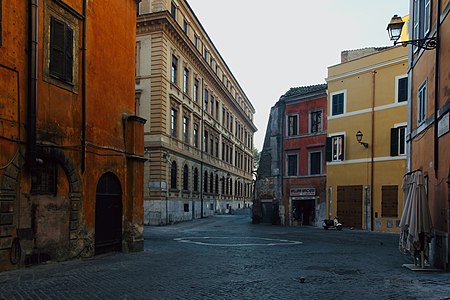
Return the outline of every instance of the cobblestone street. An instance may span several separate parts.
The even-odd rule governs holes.
[[[450,299],[450,274],[441,272],[414,272],[401,266],[405,263],[410,263],[411,259],[400,254],[397,248],[398,238],[396,234],[375,233],[348,230],[339,231],[308,227],[281,227],[266,225],[252,225],[248,215],[225,215],[162,227],[145,227],[145,251],[140,253],[122,254],[111,254],[90,259],[60,263],[53,263],[0,274],[0,299],[7,299],[313,299]]]

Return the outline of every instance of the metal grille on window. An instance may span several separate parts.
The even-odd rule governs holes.
[[[57,185],[57,169],[55,164],[51,162],[45,161],[38,165],[36,170],[32,177],[32,183],[31,192],[34,194],[43,194],[56,195]]]

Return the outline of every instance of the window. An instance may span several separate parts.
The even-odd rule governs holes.
[[[204,151],[207,152],[208,150],[208,131],[205,130],[204,133]]]
[[[413,12],[413,39],[420,39],[424,38],[428,34],[430,30],[431,12],[431,0],[414,0],[413,7],[414,11]],[[415,51],[417,48],[415,46]]]
[[[328,137],[326,140],[326,160],[329,161],[340,161],[344,160],[344,135],[335,135],[337,136]]]
[[[213,137],[211,134],[210,143],[210,155],[213,156],[214,154],[214,146]]]
[[[219,178],[217,173],[215,176],[215,194],[218,194],[219,192]]]
[[[204,173],[204,179],[203,183],[204,185],[203,190],[206,194],[208,190],[207,191],[208,185],[208,173],[206,170]]]
[[[56,195],[57,189],[57,165],[51,162],[45,161],[43,163],[38,165],[36,171],[35,176],[33,176],[31,191],[32,194],[51,195]]]
[[[418,94],[418,124],[419,124],[423,123],[426,119],[426,115],[427,95],[427,83],[426,81],[419,87]]]
[[[188,33],[188,23],[186,19],[184,19],[183,22],[183,30],[187,35]]]
[[[221,181],[222,194],[226,194],[225,185],[225,177],[222,176]]]
[[[219,141],[217,138],[215,141],[215,157],[217,157],[218,159],[219,155]]]
[[[382,186],[382,217],[398,217],[398,186],[394,185],[385,185],[387,186]]]
[[[294,136],[298,135],[298,115],[289,115],[287,121],[287,135],[290,136]]]
[[[391,156],[405,155],[406,153],[406,126],[399,126],[401,127],[391,128],[391,141],[390,148],[391,146],[390,152]]]
[[[233,187],[233,181],[230,177],[230,181],[229,194],[232,195]]]
[[[177,14],[177,8],[174,2],[171,2],[171,14],[174,19],[177,20],[176,16]]]
[[[195,79],[194,82],[193,94],[194,102],[197,103],[198,103],[198,91],[199,83],[198,79]]]
[[[198,124],[194,124],[193,135],[193,139],[194,147],[198,148],[199,145],[198,140]]]
[[[209,95],[208,90],[206,89],[204,89],[204,103],[205,105],[204,110],[207,111],[208,111]]]
[[[220,101],[216,100],[216,121],[219,122],[219,102]]]
[[[214,97],[212,94],[210,97],[210,112],[211,116],[214,116],[214,101],[215,103],[214,98]]]
[[[229,128],[231,129],[229,129],[232,133],[233,131],[233,117],[234,116],[230,115],[230,121]]]
[[[186,94],[188,94],[189,88],[189,70],[186,68],[184,68],[183,79],[183,92]]]
[[[178,60],[176,56],[174,55],[172,55],[172,60],[171,77],[171,82],[175,84],[177,83],[177,76]]]
[[[225,144],[226,143],[222,142],[222,161],[226,160],[225,159]]]
[[[214,176],[212,172],[211,171],[210,178],[209,191],[212,195],[214,188],[213,190]]]
[[[171,189],[176,189],[177,187],[177,165],[175,161],[174,160],[171,164],[171,186],[170,184]]]
[[[322,132],[322,111],[320,110],[316,111],[314,111],[310,112],[310,133],[317,133]]]
[[[298,155],[296,154],[290,154],[288,155],[287,156],[287,176],[297,176],[298,174]]]
[[[172,108],[171,111],[171,135],[174,137],[178,136],[177,135],[177,110],[176,110]]]
[[[193,181],[194,187],[193,185],[194,192],[198,192],[198,170],[196,167],[194,170],[194,181],[193,179],[194,183]]]
[[[196,48],[198,49],[198,37],[195,33],[194,35],[193,43],[195,47]]]
[[[407,101],[408,97],[408,77],[406,76],[402,77],[398,77],[396,83],[396,92],[397,102],[403,102]]]
[[[187,143],[189,142],[189,120],[186,116],[184,117],[183,118],[183,132],[184,142]]]
[[[184,212],[189,212],[189,205],[190,204],[186,203],[184,205]]]
[[[339,115],[344,113],[345,94],[342,92],[340,93],[332,94],[332,115]]]
[[[50,62],[49,71],[50,75],[56,77],[64,82],[71,83],[73,78],[73,30],[65,23],[51,16],[50,21]]]
[[[183,172],[183,190],[187,191],[189,189],[188,185],[189,181],[189,175],[188,166],[186,165],[184,165]]]
[[[322,153],[320,152],[310,152],[309,155],[309,175],[319,175],[321,174],[322,164]]]

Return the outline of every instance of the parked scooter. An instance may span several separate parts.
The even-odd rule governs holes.
[[[329,228],[333,228],[337,230],[342,230],[342,225],[338,220],[337,216],[332,220],[328,219],[324,219],[322,225],[325,230],[328,230]]]

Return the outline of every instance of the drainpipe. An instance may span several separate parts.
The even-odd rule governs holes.
[[[28,5],[29,14],[28,15],[28,57],[28,98],[27,129],[27,160],[31,172],[34,172],[36,160],[36,134],[37,104],[38,96],[37,98],[38,59],[37,61],[38,53],[38,0],[29,0]]]
[[[201,187],[200,185],[201,211],[201,218],[203,218],[203,213],[204,207],[203,209],[204,195],[204,180],[203,167],[204,169],[203,162],[203,157],[204,137],[204,89],[204,80],[202,77],[201,103],[202,101],[201,108],[201,123],[200,142],[201,140],[200,147],[201,158],[200,160],[201,166],[200,177],[201,181],[200,179]]]
[[[439,161],[439,147],[438,126],[438,122],[439,100],[439,89],[440,55],[440,20],[441,2],[442,1],[438,0],[437,6],[436,19],[436,38],[435,61],[435,87],[434,110],[434,164],[435,178],[438,179]]]
[[[81,171],[83,175],[86,167],[86,22],[86,16],[87,0],[83,0],[83,4],[82,11],[83,17],[82,40],[82,53],[81,57],[82,61],[82,113],[81,136],[81,142],[82,146],[81,153]]]
[[[371,168],[370,191],[370,212],[371,220],[370,224],[371,228],[371,231],[374,231],[374,154],[375,128],[375,115],[374,117],[375,111],[374,112],[375,106],[376,89],[375,91],[376,84],[376,70],[372,70],[372,94],[371,121]]]

